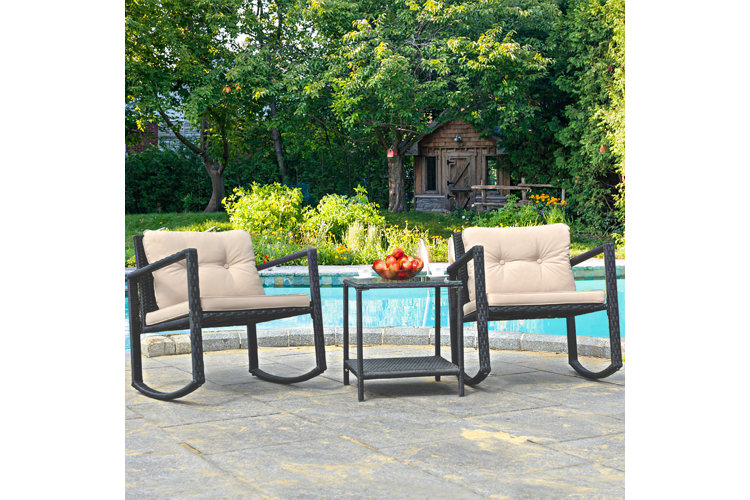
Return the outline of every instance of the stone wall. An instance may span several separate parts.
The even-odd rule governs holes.
[[[436,212],[444,212],[447,208],[447,200],[445,196],[446,195],[432,196],[417,195],[419,196],[415,196],[415,210],[419,211]]]

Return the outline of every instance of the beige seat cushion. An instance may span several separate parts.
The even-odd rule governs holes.
[[[202,298],[215,297],[244,297],[265,295],[255,263],[252,242],[249,234],[245,231],[205,232],[156,231],[145,231],[143,239],[144,249],[148,262],[152,263],[187,248],[197,248],[200,292]],[[154,291],[157,305],[160,310],[188,302],[186,261],[182,260],[154,272]]]
[[[570,261],[569,247],[570,243],[569,227],[564,224],[553,224],[541,226],[501,228],[474,227],[465,229],[462,233],[464,247],[468,252],[473,246],[482,245],[484,249],[486,293],[496,295],[560,292],[575,292],[575,283]],[[470,302],[475,300],[474,277],[474,264],[472,260],[468,265],[468,289]]]
[[[237,296],[201,297],[201,307],[204,312],[233,311],[238,310],[266,309],[290,307],[310,307],[310,296],[302,294],[292,294],[290,295],[271,295]],[[146,324],[151,325],[187,316],[189,311],[188,302],[184,301],[146,314]]]
[[[489,306],[541,305],[570,304],[603,304],[605,301],[605,292],[602,290],[588,290],[584,291],[537,292],[515,293],[492,293],[487,296]],[[473,300],[463,305],[464,316],[476,311],[476,301]]]

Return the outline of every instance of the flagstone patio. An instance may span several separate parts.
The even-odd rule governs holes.
[[[126,494],[128,498],[525,498],[624,498],[625,375],[623,370],[600,382],[580,378],[567,364],[566,354],[499,350],[491,350],[492,374],[475,388],[466,386],[466,397],[458,398],[455,378],[420,378],[365,381],[365,402],[357,402],[356,376],[348,387],[343,385],[341,347],[327,346],[328,371],[307,382],[286,386],[261,381],[249,374],[246,350],[206,352],[206,385],[178,401],[166,402],[146,398],[130,386],[130,359],[126,352]],[[154,387],[182,386],[191,375],[189,354],[144,358],[144,377]],[[287,375],[308,370],[313,360],[313,347],[261,348],[261,368]],[[365,346],[366,357],[415,356],[425,352],[425,346],[377,346]],[[583,364],[596,370],[607,365],[608,359],[582,358]],[[473,373],[477,355],[471,348],[466,350],[467,372]]]

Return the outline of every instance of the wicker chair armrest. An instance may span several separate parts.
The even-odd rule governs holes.
[[[449,276],[453,275],[457,272],[459,268],[467,266],[468,262],[475,259],[475,253],[479,251],[483,251],[483,246],[479,245],[473,247],[456,260],[446,268],[446,272],[447,272]]]
[[[487,303],[485,277],[484,250],[483,245],[476,245],[471,248],[446,269],[450,279],[455,279],[459,268],[468,266],[468,262],[474,260],[474,287],[475,297],[482,310],[482,315],[486,312],[484,310]],[[464,282],[464,287],[467,287],[467,282]],[[468,301],[468,292],[465,296]]]
[[[614,249],[613,243],[606,243],[584,253],[577,256],[571,258],[570,261],[571,267],[575,266],[587,260],[596,256],[604,253],[605,249],[608,245]]]
[[[187,248],[176,253],[137,269],[127,274],[127,280],[137,280],[148,274],[150,274],[157,270],[184,259],[187,260],[188,256],[191,252],[195,253],[195,257],[197,260],[197,250],[193,248]]]
[[[187,248],[127,274],[128,284],[128,289],[130,294],[130,314],[136,317],[140,316],[141,327],[145,327],[145,315],[140,315],[139,310],[142,306],[141,302],[144,298],[140,295],[138,283],[141,279],[159,269],[183,260],[186,260],[187,276],[187,281],[186,285],[188,290],[189,314],[192,319],[199,317],[202,313],[200,298],[198,258],[197,248]]]
[[[259,271],[304,257],[308,257],[308,265],[309,263],[309,256],[311,251],[318,253],[314,247],[309,249],[303,250],[280,258],[257,265],[257,268]]]
[[[572,267],[590,258],[600,254],[604,254],[605,282],[605,287],[608,306],[612,302],[614,307],[617,307],[617,291],[616,264],[614,246],[612,243],[606,243],[571,259],[570,262]]]
[[[319,290],[320,286],[318,269],[317,252],[317,248],[310,248],[258,265],[257,268],[259,271],[265,269],[301,258],[307,258],[311,299],[315,307],[320,307],[320,294]]]

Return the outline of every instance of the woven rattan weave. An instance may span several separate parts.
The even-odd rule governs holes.
[[[214,312],[204,312],[201,307],[197,249],[191,248],[186,249],[153,263],[148,262],[144,251],[142,235],[135,235],[134,241],[137,269],[127,275],[130,298],[129,313],[132,385],[140,392],[155,399],[170,400],[181,397],[192,392],[205,382],[203,358],[202,327],[246,326],[248,337],[249,370],[254,376],[274,383],[293,383],[307,380],[326,371],[326,364],[317,258],[317,250],[313,248],[286,256],[257,266],[260,270],[302,258],[307,258],[310,282],[310,306]],[[310,314],[312,318],[316,359],[316,366],[306,373],[298,376],[286,377],[271,374],[259,369],[256,323],[305,314]],[[177,330],[190,329],[192,369],[193,380],[180,389],[170,392],[162,392],[149,387],[143,380],[140,338],[142,334]],[[146,326],[146,314],[158,309],[155,298],[152,272],[182,260],[186,261],[189,311],[188,316]]]

